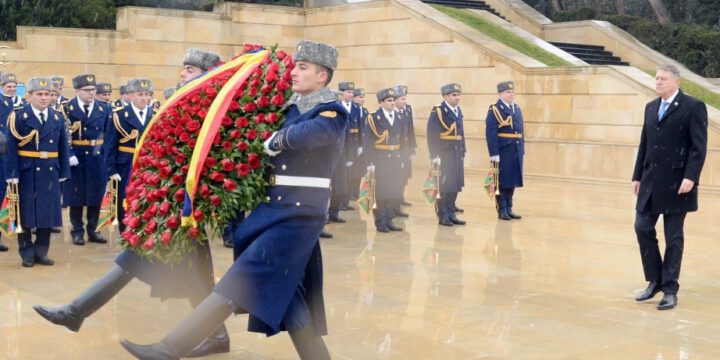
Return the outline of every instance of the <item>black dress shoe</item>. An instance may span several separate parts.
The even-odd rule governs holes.
[[[320,238],[333,238],[333,235],[330,233],[323,230],[319,235]]]
[[[182,356],[173,353],[166,345],[161,342],[148,345],[143,345],[135,344],[127,340],[122,340],[120,343],[126,350],[138,359],[143,360],[179,360]]]
[[[348,204],[342,204],[344,205],[340,205],[339,210],[343,211],[347,211],[354,210],[356,209],[352,206]]]
[[[7,252],[9,249],[4,243],[0,242],[0,252]]]
[[[199,345],[184,357],[190,358],[206,356],[208,355],[222,353],[228,353],[230,350],[230,342],[229,338],[226,333],[225,336],[212,336],[207,338]]]
[[[512,218],[505,212],[501,213],[499,213],[498,218],[502,220],[511,220]]]
[[[454,212],[463,213],[464,213],[464,209],[458,208],[459,207],[454,207]]]
[[[59,228],[52,228],[51,231],[51,233],[61,233],[61,230],[63,229]]]
[[[661,291],[661,286],[656,282],[650,282],[647,288],[635,297],[635,300],[639,302],[641,301],[645,301],[651,299],[658,293]]]
[[[389,233],[390,231],[390,229],[386,226],[376,226],[376,230],[381,233]]]
[[[85,245],[85,242],[82,235],[73,235],[72,238],[73,244],[76,245],[82,246]]]
[[[402,231],[403,229],[401,227],[397,226],[391,222],[390,222],[386,225],[388,230],[393,231]]]
[[[453,226],[453,222],[448,219],[440,219],[439,222],[440,225],[447,226]]]
[[[93,234],[88,236],[88,241],[94,243],[98,243],[103,244],[107,243],[107,240],[101,235],[97,233],[95,233]]]
[[[510,210],[508,211],[508,215],[509,215],[511,219],[522,219],[522,216],[514,213]]]
[[[33,267],[34,265],[34,261],[32,260],[22,260],[22,266],[25,267]]]
[[[677,306],[678,300],[676,294],[664,294],[663,298],[662,299],[659,303],[657,307],[658,310],[668,310],[673,308]]]
[[[397,210],[393,212],[396,217],[408,218],[410,214]]]
[[[458,218],[453,216],[449,219],[453,224],[458,225],[465,225],[466,223],[466,221],[458,219]]]
[[[412,206],[412,203],[410,203],[406,201],[403,200],[401,203],[402,206]]]
[[[337,216],[329,216],[328,219],[331,222],[340,223],[344,223],[347,221]]]
[[[37,264],[48,266],[50,266],[54,265],[54,261],[48,257],[46,256],[37,256],[34,258],[34,262]]]

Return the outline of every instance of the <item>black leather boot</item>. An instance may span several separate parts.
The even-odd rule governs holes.
[[[215,331],[212,335],[207,338],[199,345],[184,357],[192,358],[195,357],[200,357],[220,353],[226,353],[230,351],[230,339],[226,327],[223,325]]]
[[[105,304],[111,299],[125,286],[131,281],[133,277],[120,267],[115,264],[110,270],[76,298],[70,304],[54,308],[49,308],[39,305],[33,305],[34,310],[45,319],[55,324],[64,326],[70,330],[76,332],[79,330],[85,318],[91,315]]]
[[[174,329],[158,343],[147,345],[138,345],[124,339],[120,342],[123,347],[135,357],[142,360],[172,360],[179,359],[189,353],[199,344],[220,327],[227,318],[232,314],[235,307],[230,300],[217,293],[213,292],[200,304]]]
[[[321,336],[316,334],[312,325],[312,324],[295,331],[289,333],[294,346],[301,360],[330,360],[330,354]]]

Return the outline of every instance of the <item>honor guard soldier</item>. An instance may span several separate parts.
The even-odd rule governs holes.
[[[195,251],[190,253],[178,264],[166,264],[161,261],[152,261],[130,250],[124,250],[115,258],[115,264],[69,304],[53,308],[37,305],[33,306],[37,313],[47,320],[75,332],[79,331],[83,321],[109,301],[135,278],[151,286],[150,296],[163,299],[170,298],[187,298],[193,307],[199,305],[205,297],[209,295],[215,285],[215,280],[209,242],[197,242]],[[141,128],[148,124],[138,119],[150,120],[150,115],[132,115],[136,112],[147,111],[152,83],[144,79],[134,79],[129,82],[128,89],[131,94],[130,104],[118,112],[118,116],[108,128],[108,141],[111,133],[114,140],[107,142],[115,148],[122,146],[132,147],[142,134]],[[186,357],[198,357],[218,353],[226,353],[230,351],[230,340],[224,325],[217,325],[214,333],[189,353]],[[133,154],[116,150],[112,155],[114,167],[127,179],[124,168],[129,167]],[[118,195],[124,196],[124,185]],[[130,160],[126,161],[128,155]]]
[[[84,235],[87,230],[88,241],[96,243],[106,243],[107,241],[103,236],[96,232],[102,199],[106,189],[106,169],[104,165],[104,154],[103,147],[106,124],[110,123],[112,113],[109,104],[95,100],[96,89],[96,78],[94,74],[82,74],[73,78],[72,83],[73,87],[76,91],[76,96],[66,103],[64,109],[65,115],[70,123],[71,139],[70,162],[72,178],[63,184],[63,207],[69,207],[69,216],[72,227],[71,232],[72,240],[75,245],[85,245]],[[86,209],[87,227],[83,222],[84,207]]]
[[[130,100],[130,96],[128,92],[127,91],[127,85],[121,85],[119,89],[120,97],[120,98],[116,100],[112,103],[114,111],[115,110],[117,110],[122,109],[128,105],[129,105]]]
[[[464,158],[466,150],[464,137],[463,114],[459,106],[461,95],[461,86],[455,83],[442,86],[441,91],[444,101],[439,105],[433,107],[428,120],[427,129],[427,138],[430,158],[432,162],[439,158],[440,162],[440,172],[439,197],[436,202],[436,210],[439,220],[439,224],[444,226],[463,225],[467,222],[457,218],[455,213],[459,211],[455,204],[458,194],[464,186]]]
[[[353,92],[355,86],[353,82],[340,82],[338,85],[340,102],[348,113],[348,119],[343,150],[333,176],[331,196],[329,211],[329,221],[343,223],[346,221],[339,217],[339,211],[354,209],[348,203],[350,199],[350,193],[353,189],[348,187],[350,168],[357,159],[357,154],[360,144],[359,128],[358,124],[359,120],[359,108],[352,102]]]
[[[498,84],[497,89],[499,97],[498,101],[490,106],[486,119],[486,137],[490,161],[498,163],[499,167],[499,195],[496,195],[498,218],[504,220],[521,219],[521,216],[513,212],[513,197],[516,187],[523,187],[523,161],[524,153],[523,120],[522,112],[519,106],[514,103],[515,90],[513,81],[506,81]]]
[[[361,113],[361,108],[353,101],[355,89],[355,85],[352,81],[345,83],[340,83],[339,87],[342,92],[342,98],[341,103],[349,113],[348,124],[345,141],[345,159],[347,168],[347,181],[346,179],[347,195],[344,204],[341,204],[340,210],[355,210],[349,203],[349,199],[357,199],[358,190],[362,171],[357,171],[358,167],[363,168],[360,163],[360,157],[362,145],[362,130],[361,123],[366,120]]]
[[[97,83],[96,87],[97,89],[95,97],[96,99],[108,104],[112,103],[111,102],[112,90],[112,85],[109,83]]]
[[[17,109],[23,106],[27,103],[25,99],[17,95],[17,86],[18,80],[15,74],[11,73],[4,73],[0,81],[0,85],[4,96],[10,99],[10,101],[14,109]]]
[[[235,261],[209,296],[182,322],[158,343],[150,345],[137,345],[125,340],[121,344],[136,357],[142,359],[179,359],[215,329],[234,312],[246,312],[250,314],[248,329],[271,336],[281,331],[288,331],[300,359],[327,360],[330,356],[321,336],[327,333],[322,292],[322,263],[318,236],[325,222],[330,194],[330,181],[339,158],[346,129],[347,114],[327,86],[337,65],[337,50],[331,46],[309,41],[301,41],[293,55],[295,66],[292,72],[294,94],[286,106],[286,118],[281,128],[265,142],[266,153],[272,156],[274,185],[270,187],[267,194],[269,201],[258,206],[241,225],[235,233]],[[286,241],[289,235],[294,241]]]
[[[411,206],[411,203],[404,201],[404,189],[412,175],[412,160],[415,155],[415,151],[417,146],[414,128],[412,107],[407,102],[407,86],[399,85],[394,88],[397,96],[395,103],[395,108],[399,118],[404,125],[403,135],[404,134],[402,146],[403,150],[402,155],[404,183],[403,192],[399,202],[400,205]],[[396,210],[396,215],[403,217],[407,217],[406,213],[402,212],[399,206]]]
[[[402,194],[404,179],[398,175],[402,165],[402,150],[401,145],[403,137],[403,125],[394,108],[394,103],[396,96],[393,87],[378,91],[377,98],[380,105],[378,110],[368,116],[366,130],[363,136],[363,148],[366,155],[365,161],[375,166],[376,187],[375,192],[377,208],[373,210],[377,232],[402,231],[400,227],[393,224],[394,210],[399,207],[399,200]]]
[[[20,254],[23,267],[31,267],[37,263],[43,265],[53,265],[53,261],[48,256],[49,244],[52,227],[62,227],[62,216],[60,183],[70,177],[69,150],[67,143],[65,125],[62,115],[50,107],[49,93],[51,89],[51,82],[49,78],[31,78],[26,85],[30,103],[15,111],[8,120],[8,152],[5,158],[5,169],[6,181],[17,186],[19,198],[19,213],[15,224],[23,231],[17,233]],[[36,240],[32,241],[31,229],[36,229]]]
[[[153,88],[152,82],[147,79],[131,79],[126,87],[131,102],[123,108],[114,110],[111,123],[107,127],[105,147],[106,154],[105,163],[108,177],[119,181],[118,204],[116,215],[119,222],[119,228],[121,233],[125,230],[124,217],[124,209],[122,205],[125,197],[125,191],[132,166],[132,162],[136,146],[153,115],[152,109],[149,105]]]
[[[353,103],[356,104],[359,110],[359,116],[358,125],[360,142],[357,151],[357,155],[356,160],[350,169],[348,186],[352,200],[357,200],[358,196],[360,182],[366,171],[363,158],[363,143],[362,136],[365,131],[365,128],[369,111],[364,107],[365,95],[365,90],[362,88],[355,88],[353,91]]]
[[[7,142],[8,131],[7,130],[7,121],[13,111],[12,99],[0,93],[0,131],[4,137],[4,141]],[[0,199],[4,199],[6,193],[5,178],[5,166],[4,164],[5,154],[0,154]],[[0,240],[0,252],[4,252],[8,251],[8,247]],[[0,78],[2,78],[1,74]]]
[[[52,84],[57,84],[57,90],[58,96],[56,100],[55,99],[55,104],[53,105],[56,110],[61,108],[60,107],[60,106],[65,104],[69,99],[63,96],[62,91],[62,90],[64,86],[64,77],[63,77],[59,75],[54,75],[50,77]]]

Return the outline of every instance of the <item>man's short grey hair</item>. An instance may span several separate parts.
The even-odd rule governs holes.
[[[659,71],[670,72],[674,77],[679,79],[680,77],[680,72],[677,66],[670,64],[660,64],[662,65],[658,65],[657,70]]]

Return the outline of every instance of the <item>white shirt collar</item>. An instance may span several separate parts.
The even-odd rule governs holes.
[[[666,102],[670,104],[672,104],[672,103],[678,94],[679,93],[679,89],[677,89],[672,96],[669,97],[668,100],[663,100],[661,97],[661,102],[665,101]]]
[[[446,102],[448,101],[444,101],[444,102],[453,112],[453,113],[457,114],[459,113],[459,109],[458,107],[454,107],[450,105],[450,104]]]
[[[34,114],[38,120],[41,120],[41,118],[40,114],[44,114],[45,121],[47,121],[49,116],[49,112],[47,108],[45,110],[41,111],[37,109],[31,105],[31,107],[33,111]]]
[[[383,108],[381,108],[384,114],[385,118],[389,121],[391,125],[393,125],[395,118],[395,116],[390,114],[392,114],[395,112],[394,110],[389,112],[387,111]]]
[[[137,108],[132,102],[131,104],[132,108],[136,116],[143,125],[145,125],[145,120],[148,113],[148,110],[149,106],[144,107],[146,108],[141,109]],[[143,112],[142,116],[140,115],[140,111],[144,111]]]
[[[80,109],[84,111],[84,107],[85,105],[89,105],[88,110],[91,114],[92,113],[94,106],[94,99],[92,102],[88,103],[83,102],[78,96],[77,100],[80,107]]]

